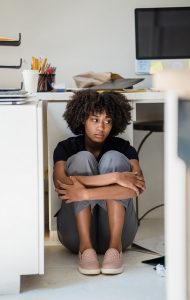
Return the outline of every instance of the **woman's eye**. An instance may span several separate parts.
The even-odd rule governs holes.
[[[94,122],[97,122],[97,119],[96,118],[92,118],[93,123]]]
[[[107,120],[106,119],[105,124],[110,124],[111,122],[111,120]]]

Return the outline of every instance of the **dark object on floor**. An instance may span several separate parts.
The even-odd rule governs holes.
[[[148,264],[154,266],[155,266],[159,264],[164,266],[165,268],[165,256],[160,256],[162,257],[159,257],[152,259],[142,261],[142,263]]]

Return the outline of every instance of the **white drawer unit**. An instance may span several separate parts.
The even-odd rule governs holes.
[[[20,275],[33,274],[42,274],[44,271],[44,210],[43,159],[42,102],[36,101],[21,105],[0,105],[0,139],[1,143],[0,150],[0,232],[1,245],[0,250],[0,294],[15,293],[20,291]]]

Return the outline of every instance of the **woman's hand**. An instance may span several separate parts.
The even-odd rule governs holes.
[[[70,185],[66,184],[63,183],[58,180],[57,180],[59,187],[54,190],[58,193],[60,199],[64,200],[67,203],[69,203],[84,200],[88,200],[87,194],[87,190],[84,185],[83,185],[79,182],[75,176],[71,176],[70,179],[71,179],[73,184]]]
[[[137,172],[118,172],[117,183],[118,185],[129,188],[135,191],[138,196],[142,190],[143,192],[146,188],[145,185],[145,181],[143,176],[138,174]]]

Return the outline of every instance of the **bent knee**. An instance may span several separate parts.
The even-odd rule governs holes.
[[[106,173],[116,171],[121,171],[119,172],[126,171],[131,171],[131,167],[130,160],[122,153],[118,151],[114,150],[110,150],[103,155],[100,161],[99,166],[100,173]]]
[[[66,163],[65,169],[68,175],[86,175],[97,174],[98,172],[98,165],[96,160],[92,153],[91,153],[87,151],[81,151],[75,154],[70,157],[69,158]]]
[[[79,151],[79,152],[71,156],[68,160],[72,159],[70,160],[74,161],[77,160],[77,161],[79,160],[84,162],[87,161],[94,160],[95,158],[93,154],[88,151]]]

